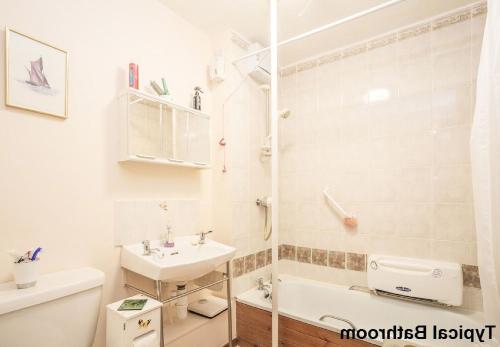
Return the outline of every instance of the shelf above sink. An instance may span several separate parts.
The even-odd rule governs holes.
[[[181,282],[193,280],[206,274],[214,270],[234,257],[236,249],[232,247],[207,239],[204,244],[193,244],[191,243],[199,238],[195,236],[185,236],[175,238],[175,247],[167,248],[161,247],[159,240],[151,241],[151,248],[157,248],[161,251],[148,255],[143,255],[143,245],[140,243],[123,246],[121,254],[121,266],[126,269],[151,279],[169,282]]]

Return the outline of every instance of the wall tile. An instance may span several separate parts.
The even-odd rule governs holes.
[[[472,120],[472,97],[471,86],[468,82],[464,84],[459,84],[444,88],[434,90],[432,96],[432,116],[433,126],[436,128],[440,128],[461,125],[469,125]]]
[[[256,258],[255,254],[252,254],[245,256],[244,261],[245,271],[243,272],[248,273],[254,271],[256,268]]]
[[[397,216],[393,216],[397,221],[397,231],[400,237],[420,238],[424,238],[428,239],[431,238],[431,228],[433,213],[432,204],[410,203],[408,204],[401,204],[399,207]]]
[[[346,256],[345,252],[337,251],[329,251],[328,254],[328,266],[341,269],[344,269],[346,264]]]
[[[477,288],[481,288],[481,287],[478,268],[477,266],[469,265],[462,265],[463,275],[463,280],[464,286]]]
[[[404,62],[409,60],[418,59],[424,56],[429,56],[431,49],[431,39],[430,24],[426,23],[407,29],[406,29],[399,33],[400,40],[397,44],[398,51],[397,53],[399,62]]]
[[[434,235],[436,239],[452,241],[475,241],[475,233],[474,212],[472,204],[436,204],[434,211]]]
[[[308,247],[297,247],[297,260],[298,262],[307,263],[311,263],[312,250]]]
[[[255,258],[256,264],[256,269],[263,267],[266,265],[266,251],[264,250],[256,253],[256,260]]]
[[[428,167],[432,165],[433,161],[433,144],[434,140],[433,135],[430,131],[424,131],[413,134],[407,134],[401,137],[399,145],[400,149],[400,155],[399,160],[401,167]]]
[[[436,165],[449,165],[468,164],[470,161],[469,147],[470,133],[470,127],[450,127],[452,128],[441,129],[437,131],[435,142],[435,147]]]
[[[280,253],[281,259],[294,260],[296,259],[297,250],[296,246],[289,245],[283,244],[285,245],[281,245],[281,248]]]
[[[433,56],[433,64],[432,68],[433,78],[433,84],[434,88],[442,88],[470,82],[471,72],[471,59],[470,48],[467,48],[438,54]]]
[[[328,259],[328,251],[323,249],[312,249],[312,263],[316,265],[328,266],[327,265]]]
[[[398,201],[405,203],[414,202],[430,202],[432,199],[432,182],[431,169],[427,168],[409,168],[407,169],[402,169],[401,172],[399,189],[399,197]]]
[[[382,235],[389,236],[397,234],[398,216],[398,204],[369,204],[367,207],[368,214],[366,219],[359,218],[359,223],[366,224],[370,234],[382,236]]]
[[[434,186],[434,201],[440,203],[458,202],[467,203],[472,203],[472,191],[471,170],[469,166],[454,166],[452,167],[440,167],[435,169]]]
[[[431,245],[431,255],[433,259],[437,259],[445,261],[457,262],[467,264],[477,265],[477,251],[475,242],[467,241],[456,241],[436,240],[432,240]]]
[[[272,249],[267,249],[266,252],[266,265],[268,265],[272,264]]]
[[[352,253],[346,253],[346,267],[348,270],[361,271],[366,271],[366,255],[364,254]]]
[[[241,258],[237,258],[233,259],[232,269],[233,277],[238,277],[245,273],[245,258],[243,257],[239,257]]]

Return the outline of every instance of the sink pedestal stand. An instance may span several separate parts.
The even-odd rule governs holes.
[[[162,285],[162,281],[158,280],[155,281],[156,294],[153,295],[141,289],[127,283],[125,283],[125,287],[130,288],[144,295],[152,298],[164,304],[174,301],[180,298],[208,288],[221,283],[226,282],[226,287],[227,303],[228,307],[227,311],[228,319],[228,347],[232,347],[233,338],[232,335],[232,320],[231,297],[230,260],[226,262],[226,271],[223,275],[223,278],[207,285],[195,288],[178,295],[169,298],[165,300],[162,300],[163,289]],[[161,330],[160,343],[161,347],[164,347],[163,316],[163,308],[161,311]]]

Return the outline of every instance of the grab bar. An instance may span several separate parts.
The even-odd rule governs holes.
[[[329,189],[327,186],[323,191],[323,193],[324,195],[333,206],[336,211],[342,218],[347,218],[351,216],[338,204],[338,202],[328,193]]]
[[[319,318],[320,321],[324,321],[326,318],[330,318],[334,319],[347,323],[352,329],[356,329],[355,325],[350,321],[346,319],[339,317],[327,314],[325,314]]]
[[[348,214],[339,204],[329,193],[329,189],[327,186],[323,191],[323,193],[327,200],[336,212],[342,219],[344,224],[349,227],[354,228],[357,226],[357,219],[353,216]]]

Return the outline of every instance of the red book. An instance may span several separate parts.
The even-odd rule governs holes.
[[[129,66],[129,87],[136,88],[134,89],[139,89],[139,67],[138,65],[134,63],[130,63]]]

